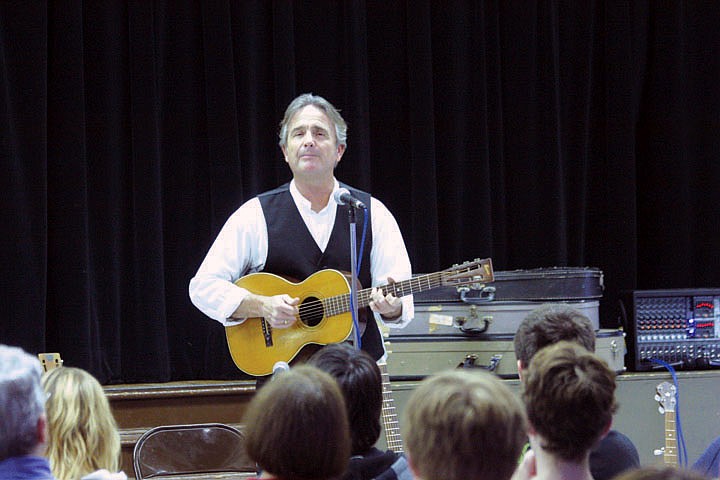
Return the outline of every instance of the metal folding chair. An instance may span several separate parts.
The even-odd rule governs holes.
[[[225,479],[243,478],[256,475],[256,466],[247,456],[244,447],[244,437],[241,431],[234,427],[218,423],[171,425],[155,427],[147,431],[138,439],[133,451],[133,464],[136,480],[155,478],[210,478]]]

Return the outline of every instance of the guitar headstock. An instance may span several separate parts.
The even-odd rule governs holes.
[[[63,366],[63,361],[59,353],[39,353],[38,357],[41,363],[44,373],[54,369]]]
[[[675,385],[669,382],[663,382],[657,386],[655,398],[659,403],[659,411],[663,414],[667,412],[674,412],[677,400],[676,399],[676,394],[677,390]]]
[[[491,258],[477,259],[453,266],[442,271],[442,284],[448,286],[457,286],[473,284],[485,284],[494,280],[494,275]]]
[[[382,322],[377,322],[379,330],[384,340],[385,351],[388,356],[392,353],[391,349],[391,344],[389,340],[387,340],[390,336],[390,328],[386,323]]]

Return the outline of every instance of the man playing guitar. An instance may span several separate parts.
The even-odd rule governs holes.
[[[333,193],[343,187],[368,207],[362,212],[358,212],[358,225],[367,219],[368,227],[357,279],[363,286],[374,287],[411,278],[411,265],[401,233],[394,217],[380,201],[366,193],[339,183],[333,173],[345,152],[347,127],[336,108],[320,96],[305,94],[290,102],[280,126],[279,144],[293,176],[291,182],[249,200],[230,216],[218,235],[189,286],[190,300],[204,313],[229,328],[251,318],[263,318],[262,326],[268,346],[272,346],[271,330],[291,329],[299,319],[301,299],[286,292],[264,292],[252,291],[236,284],[242,277],[255,272],[267,272],[300,281],[321,270],[332,269],[344,272],[351,272],[348,207],[333,200]],[[375,321],[385,320],[398,327],[406,325],[413,317],[412,294],[400,298],[380,288],[373,288],[367,303],[373,315],[367,315],[361,340],[362,347],[376,360],[383,355],[383,341]]]

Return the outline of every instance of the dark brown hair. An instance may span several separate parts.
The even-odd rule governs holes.
[[[263,470],[285,480],[319,480],[328,479],[341,475],[346,469],[350,455],[350,442],[348,422],[343,397],[336,381],[328,374],[308,365],[302,365],[290,369],[262,387],[251,401],[245,414],[246,449],[249,456]]]
[[[631,470],[617,476],[614,480],[705,480],[708,478],[697,472],[680,467],[674,467],[666,466],[662,467],[652,466],[649,466]]]
[[[330,374],[336,379],[344,395],[350,424],[350,433],[352,440],[352,455],[364,454],[376,443],[381,431],[380,418],[383,399],[381,373],[377,364],[369,354],[347,343],[339,343],[325,346],[310,358],[309,363]]]
[[[563,340],[576,342],[594,353],[596,337],[594,328],[589,318],[576,309],[563,304],[546,304],[530,312],[522,321],[514,337],[514,346],[516,358],[521,361],[522,368],[527,368],[534,355],[544,347]]]
[[[525,404],[531,427],[540,435],[543,448],[565,460],[580,461],[600,439],[611,422],[616,409],[615,394],[615,374],[603,360],[585,348],[573,342],[562,341],[541,349],[533,358],[528,366],[523,385],[522,398]]]

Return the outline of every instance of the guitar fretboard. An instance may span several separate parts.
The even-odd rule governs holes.
[[[657,386],[655,399],[660,403],[659,411],[664,414],[665,444],[660,451],[662,452],[664,464],[671,466],[678,466],[676,426],[676,414],[675,409],[677,402],[676,396],[677,392],[676,386],[668,382],[663,382]]]
[[[443,279],[450,274],[443,271],[414,277],[408,280],[397,282],[381,287],[384,295],[391,293],[397,297],[401,297],[435,288],[443,285]],[[338,315],[350,311],[350,293],[327,298],[322,300],[324,312],[328,316]],[[358,308],[362,308],[368,306],[371,298],[372,288],[368,288],[357,291]]]
[[[665,411],[665,447],[663,451],[663,460],[666,465],[678,466],[677,449],[676,424],[675,412],[673,411]]]
[[[400,432],[399,423],[390,385],[389,374],[387,370],[387,365],[383,362],[378,363],[381,372],[383,400],[381,415],[385,432],[387,447],[395,452],[403,452],[403,444]]]

